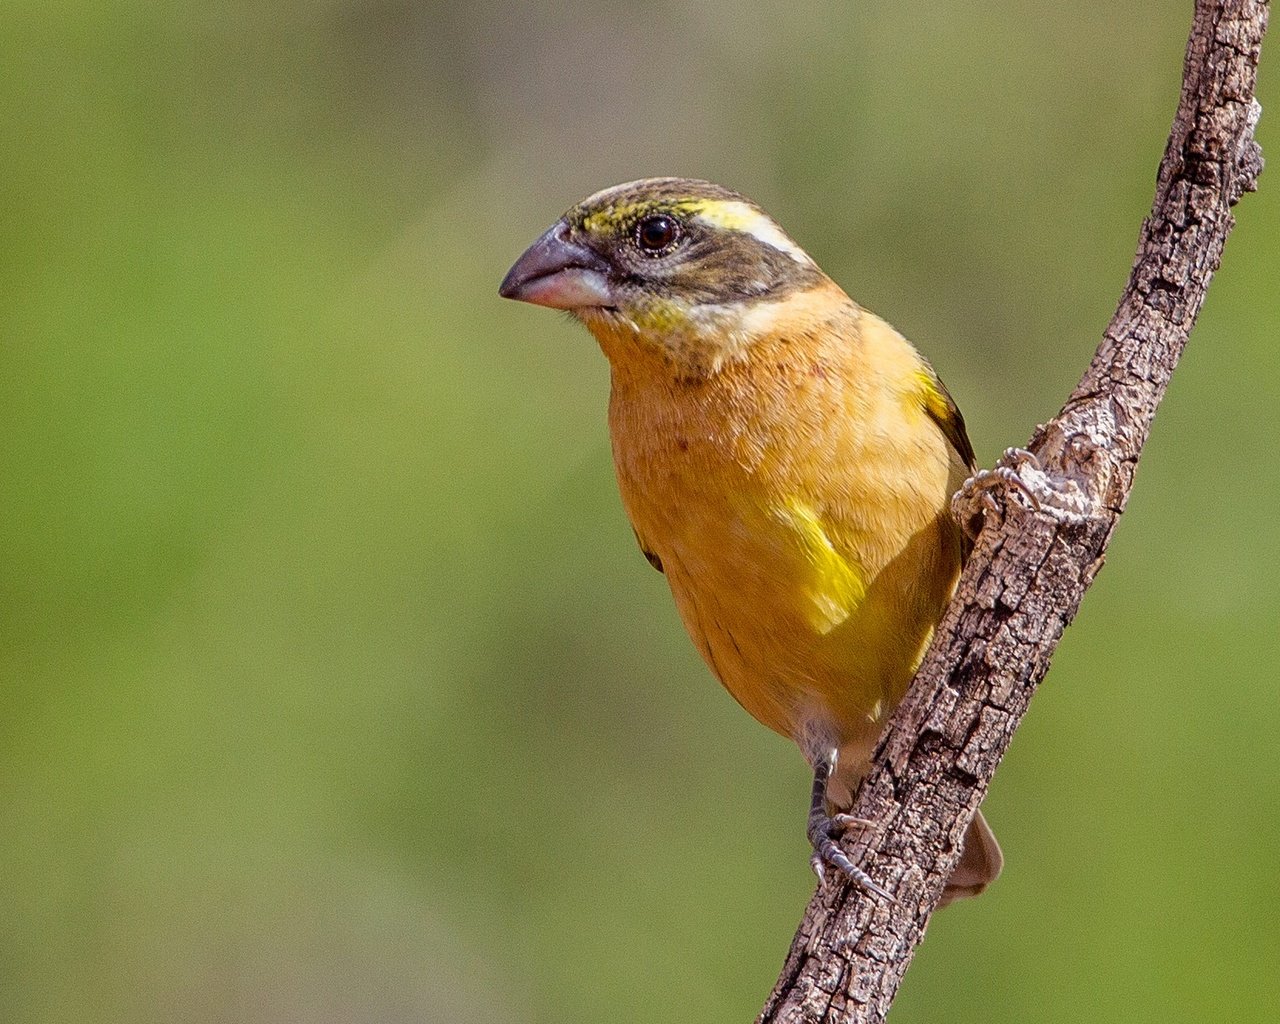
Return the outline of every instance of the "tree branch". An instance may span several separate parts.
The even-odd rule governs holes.
[[[1006,490],[1002,517],[989,517],[918,675],[881,741],[852,813],[875,822],[846,851],[898,900],[892,904],[861,889],[830,880],[811,899],[777,984],[757,1024],[858,1024],[883,1021],[959,854],[961,840],[1063,633],[1103,561],[1105,549],[1128,498],[1140,452],[1235,221],[1229,208],[1255,186],[1263,161],[1252,134],[1261,110],[1254,97],[1255,73],[1270,6],[1265,0],[1197,0],[1185,61],[1181,97],[1159,173],[1152,212],[1142,226],[1135,262],[1116,312],[1089,367],[1057,417],[1036,431],[1028,446],[1040,465],[1007,455],[1003,461],[1038,498],[1039,509]]]

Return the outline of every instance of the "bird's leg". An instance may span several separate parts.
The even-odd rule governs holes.
[[[1024,466],[1039,470],[1041,464],[1034,454],[1022,448],[1007,448],[999,464],[989,470],[979,470],[965,480],[960,490],[952,497],[952,512],[970,538],[975,540],[988,516],[998,518],[1003,516],[1003,507],[994,492],[1012,490],[1022,494],[1033,509],[1039,510],[1041,506],[1037,497],[1018,472]]]
[[[846,814],[828,815],[825,789],[837,763],[837,751],[833,748],[815,760],[813,787],[807,825],[807,835],[813,851],[810,862],[821,883],[825,881],[827,864],[833,866],[847,879],[876,894],[892,900],[893,896],[877,884],[860,868],[855,865],[835,841],[851,827],[872,827],[875,823]]]

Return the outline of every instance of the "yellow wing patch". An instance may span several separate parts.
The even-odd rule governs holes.
[[[806,610],[810,624],[820,635],[825,635],[848,619],[866,595],[867,584],[861,569],[840,554],[833,545],[817,513],[803,502],[793,500],[773,510],[776,518],[789,528],[798,542],[807,563],[808,578],[805,582],[805,593],[809,606]]]

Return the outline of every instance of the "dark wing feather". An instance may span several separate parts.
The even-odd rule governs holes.
[[[663,564],[659,556],[649,549],[641,539],[638,533],[635,533],[637,542],[646,560],[660,573],[664,573],[664,569]]]
[[[930,368],[923,377],[923,401],[925,410],[939,427],[944,435],[961,458],[965,467],[971,471],[976,469],[975,454],[967,434],[963,416],[945,386]]]

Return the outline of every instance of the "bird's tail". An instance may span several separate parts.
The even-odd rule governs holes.
[[[979,810],[966,831],[960,860],[946,884],[940,906],[945,906],[956,900],[976,896],[983,892],[999,875],[1003,866],[1003,856],[996,838]]]

